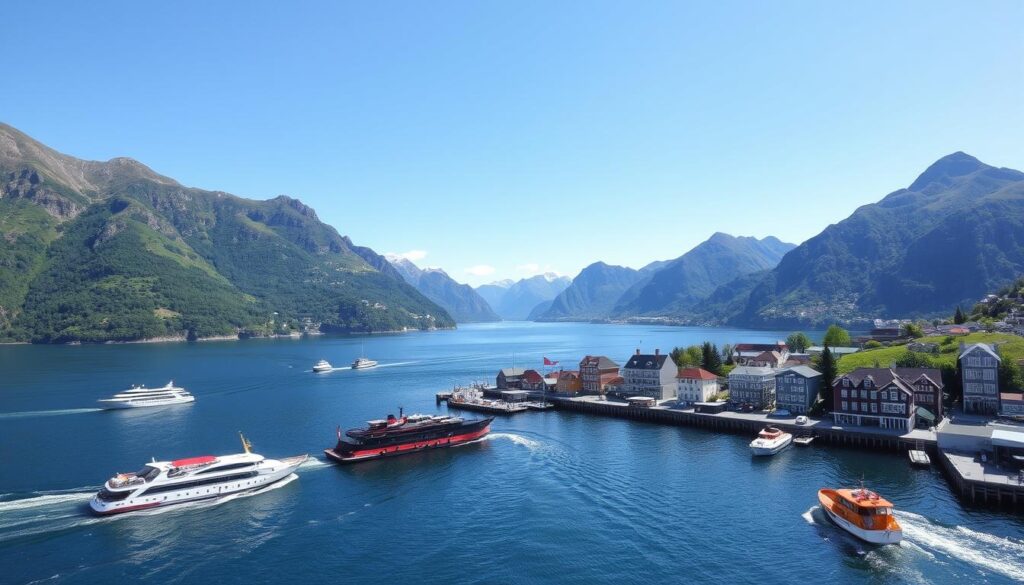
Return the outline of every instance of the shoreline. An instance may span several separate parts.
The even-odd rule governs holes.
[[[0,342],[0,346],[11,346],[18,345],[41,346],[123,345],[136,344],[185,343],[195,343],[252,340],[291,339],[296,340],[309,337],[367,335],[411,333],[455,330],[456,327],[444,328],[394,330],[359,332],[326,332],[320,331],[289,334],[259,335],[247,335],[239,334],[214,336],[190,339],[185,335],[165,336],[132,340],[82,341],[72,341],[57,343],[35,343],[27,341]]]

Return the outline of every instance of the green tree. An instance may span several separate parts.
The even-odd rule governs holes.
[[[962,324],[967,320],[960,306],[958,305],[955,312],[953,320],[954,324]]]
[[[701,346],[692,345],[685,348],[680,347],[676,347],[670,352],[670,356],[678,367],[694,367],[701,366],[703,362],[703,352]]]
[[[913,338],[919,338],[924,336],[923,329],[919,324],[915,323],[907,323],[902,326],[904,335]]]
[[[835,324],[833,324],[828,328],[824,337],[822,345],[832,347],[846,347],[851,345],[851,338],[848,331]]]
[[[864,349],[876,349],[882,347],[882,343],[876,340],[869,340],[864,343]]]
[[[1000,363],[998,371],[998,376],[999,392],[1005,392],[1015,391],[1022,387],[1022,378],[1020,369],[1013,359],[1008,358],[998,347],[996,350],[1000,357]]]
[[[920,368],[929,368],[934,367],[933,361],[926,355],[907,350],[895,360],[895,364],[897,367]]]
[[[794,332],[787,337],[786,342],[791,352],[800,353],[804,353],[808,347],[812,345],[810,338],[802,332]]]
[[[837,375],[837,368],[836,361],[828,345],[825,345],[823,350],[818,359],[817,365],[819,370],[822,374],[822,386],[820,392],[820,396],[822,404],[822,408],[824,412],[831,412],[834,408],[832,385]]]
[[[734,361],[734,350],[732,344],[724,344],[722,348],[721,353],[725,365],[733,365]]]
[[[721,357],[716,346],[710,342],[705,342],[702,346],[702,360],[701,364],[704,369],[717,375],[720,375],[722,371],[722,362]]]

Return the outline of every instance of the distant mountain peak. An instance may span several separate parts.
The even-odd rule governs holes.
[[[947,186],[951,179],[971,174],[983,169],[992,168],[976,158],[961,151],[957,151],[941,158],[927,168],[914,182],[909,188],[910,191],[920,191],[932,183],[939,183]]]

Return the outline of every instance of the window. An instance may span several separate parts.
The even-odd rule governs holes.
[[[874,391],[870,392],[870,399],[873,400],[877,400],[877,396],[878,392],[877,391]]]
[[[871,406],[871,412],[873,413],[877,413],[877,405],[876,403],[872,403]]]
[[[845,411],[848,410],[848,405],[847,401],[842,401],[841,405],[841,409]]]
[[[847,398],[848,396],[848,392],[846,389],[842,389],[841,392],[842,399],[843,398]]]

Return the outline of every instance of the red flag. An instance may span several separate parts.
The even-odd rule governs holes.
[[[543,359],[543,365],[548,366],[554,366],[558,364],[558,361],[553,361],[549,359],[545,356]]]

